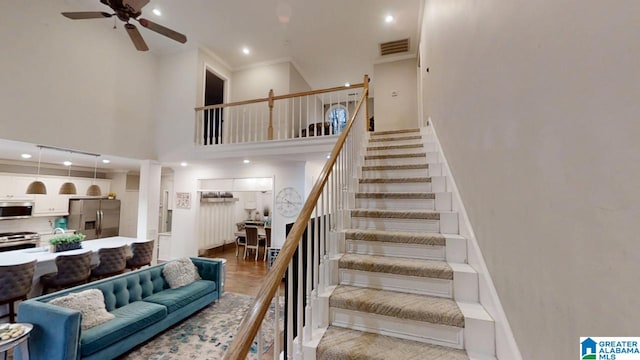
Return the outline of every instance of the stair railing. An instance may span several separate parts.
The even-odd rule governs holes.
[[[346,121],[327,124],[325,113],[333,106],[343,106],[350,114],[360,95],[360,89],[365,87],[364,83],[288,94],[275,96],[273,89],[269,91],[268,97],[222,104],[196,107],[195,130],[195,141],[196,145],[206,146],[220,144],[250,143],[274,140],[282,140],[325,135],[336,135],[342,132]]]
[[[357,185],[359,165],[367,138],[368,124],[368,109],[361,111],[362,104],[367,102],[369,77],[365,74],[362,94],[304,204],[252,305],[245,316],[231,345],[224,355],[224,359],[245,359],[257,335],[258,353],[260,359],[262,351],[262,328],[263,320],[272,303],[275,299],[274,340],[273,350],[275,359],[280,359],[280,344],[279,309],[280,289],[283,277],[286,276],[284,359],[303,358],[303,343],[311,340],[313,329],[327,326],[326,321],[328,308],[322,306],[319,297],[324,294],[326,286],[333,283],[331,278],[334,274],[329,265],[330,258],[338,253],[338,234],[344,227],[349,226],[350,217],[349,210],[355,202],[354,192]]]

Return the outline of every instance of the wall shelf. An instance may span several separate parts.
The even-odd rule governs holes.
[[[238,202],[239,200],[239,198],[201,198],[200,202],[217,203],[234,202]]]

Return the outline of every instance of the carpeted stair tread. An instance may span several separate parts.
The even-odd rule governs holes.
[[[420,132],[420,128],[412,128],[408,129],[401,129],[384,131],[372,132],[371,135],[373,137],[381,135],[399,134],[412,133],[416,133]]]
[[[422,152],[423,153],[414,153],[396,154],[374,155],[365,155],[364,159],[367,160],[374,160],[393,159],[414,158],[418,158],[422,157],[426,158],[426,153]]]
[[[360,184],[371,184],[392,183],[431,183],[431,177],[402,177],[400,178],[361,178],[359,181]]]
[[[394,243],[415,244],[434,246],[446,246],[446,239],[442,234],[436,233],[394,232],[396,231],[371,230],[349,229],[344,231],[346,239],[366,241],[374,241]]]
[[[369,142],[382,142],[397,141],[414,140],[418,140],[422,139],[422,135],[411,135],[409,136],[389,137],[390,138],[384,137],[377,137],[369,139]]]
[[[428,169],[430,164],[416,164],[394,165],[387,165],[365,166],[362,167],[362,171],[369,171],[392,170],[403,170],[424,169]]]
[[[351,360],[355,359],[380,360],[416,360],[420,359],[439,360],[465,360],[469,359],[464,351],[450,348],[376,334],[332,326],[329,326],[318,346],[316,353],[316,360]]]
[[[337,285],[330,298],[330,307],[375,314],[403,319],[464,328],[465,321],[464,316],[455,301],[449,299],[391,291],[341,285]]]
[[[407,144],[405,145],[391,145],[381,146],[367,147],[366,150],[369,151],[393,150],[406,149],[422,148],[425,146],[422,144]]]
[[[352,217],[386,218],[403,219],[411,219],[434,220],[440,220],[440,212],[429,211],[411,210],[380,210],[358,209],[354,209],[350,211]]]
[[[339,268],[362,271],[421,277],[453,280],[453,270],[446,262],[429,260],[404,258],[387,256],[364,255],[356,254],[345,254],[339,261]]]
[[[359,192],[355,194],[355,198],[360,199],[412,199],[427,200],[431,200],[435,199],[435,193],[431,193],[423,192],[420,193],[416,192],[396,192],[398,193],[390,192]]]

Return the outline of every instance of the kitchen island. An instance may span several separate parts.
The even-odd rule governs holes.
[[[41,295],[40,277],[45,274],[57,271],[55,260],[59,255],[69,255],[82,253],[88,251],[93,251],[92,264],[99,264],[98,250],[102,248],[109,248],[118,247],[124,245],[129,245],[134,242],[145,241],[134,238],[117,236],[99,239],[82,241],[82,249],[53,253],[49,252],[49,247],[41,247],[3,252],[0,252],[0,266],[4,266],[18,264],[28,262],[33,260],[37,260],[32,287],[29,298]]]

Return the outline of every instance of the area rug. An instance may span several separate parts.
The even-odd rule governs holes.
[[[224,353],[231,343],[245,314],[255,298],[246,295],[229,292],[225,292],[218,302],[213,303],[184,321],[167,330],[146,343],[119,358],[123,360],[151,360],[216,359],[221,359]],[[273,302],[263,323],[262,333],[263,337],[262,353],[269,350],[273,343],[273,321],[275,313]],[[257,359],[258,343],[255,339],[247,359]]]

